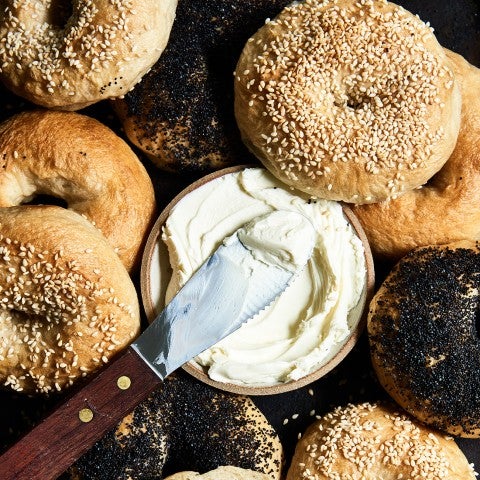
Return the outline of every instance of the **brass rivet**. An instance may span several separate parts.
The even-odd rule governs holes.
[[[93,418],[93,412],[92,410],[88,408],[83,408],[85,409],[80,410],[78,416],[79,414],[79,418],[82,422],[86,423],[90,422]]]
[[[122,390],[127,390],[131,385],[131,379],[127,376],[122,376],[117,379],[117,386]]]

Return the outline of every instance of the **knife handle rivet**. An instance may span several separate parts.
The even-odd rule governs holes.
[[[131,380],[128,376],[122,375],[124,376],[120,376],[117,380],[117,385],[119,389],[123,390],[127,390],[131,385]]]
[[[84,408],[80,410],[78,415],[80,420],[85,423],[86,423],[90,422],[93,418],[93,412],[91,409],[87,408]]]

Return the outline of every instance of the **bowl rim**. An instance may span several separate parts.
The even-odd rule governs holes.
[[[372,253],[365,233],[358,219],[349,206],[339,201],[342,207],[344,215],[363,243],[366,269],[365,276],[365,285],[360,299],[355,309],[360,308],[360,315],[355,327],[341,348],[324,364],[316,370],[299,379],[279,384],[265,386],[243,385],[218,381],[211,379],[203,368],[192,359],[181,367],[185,371],[202,382],[218,389],[232,393],[253,396],[278,394],[299,389],[323,377],[339,364],[353,348],[365,328],[369,302],[373,296],[375,281],[374,263]],[[228,174],[239,172],[248,168],[265,168],[258,165],[247,164],[224,168],[203,176],[180,191],[161,211],[148,236],[143,252],[140,270],[140,284],[142,303],[148,322],[152,321],[156,315],[156,309],[151,297],[151,263],[155,249],[161,235],[161,230],[171,211],[180,201],[184,197],[204,184]]]

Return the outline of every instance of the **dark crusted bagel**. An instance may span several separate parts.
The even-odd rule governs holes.
[[[480,284],[480,247],[476,243],[464,241],[444,246],[433,246],[416,249],[402,259],[388,276],[372,300],[368,318],[368,331],[373,365],[380,382],[389,394],[403,407],[418,419],[453,435],[476,438],[480,436],[480,342],[476,325],[478,312]]]
[[[114,105],[123,121],[126,133],[132,142],[144,151],[156,165],[164,169],[181,172],[196,172],[213,170],[240,163],[246,163],[249,154],[243,145],[236,127],[233,111],[233,73],[238,58],[245,42],[264,22],[266,18],[278,14],[290,0],[179,0],[176,17],[167,47],[158,61],[140,83],[121,100],[116,100]]]
[[[280,478],[282,451],[280,442],[274,430],[249,398],[221,392],[199,382],[183,372],[177,372],[166,379],[150,398],[143,402],[112,431],[101,440],[72,467],[65,478],[90,480],[158,480],[171,473],[188,470],[205,472],[223,465],[230,465],[265,473],[273,480]]]

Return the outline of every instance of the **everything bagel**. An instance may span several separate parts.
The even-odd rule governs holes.
[[[194,0],[180,0],[168,45],[160,58],[139,84],[124,97],[113,102],[122,122],[127,136],[137,146],[160,168],[179,173],[206,172],[237,164],[245,164],[248,153],[242,142],[236,126],[233,110],[233,96],[232,73],[242,48],[249,35],[257,30],[267,17],[275,16],[290,0],[218,0],[214,1]]]
[[[480,285],[480,249],[477,243],[463,241],[448,245],[421,247],[410,252],[400,260],[378,290],[371,303],[368,318],[368,331],[373,365],[381,384],[397,403],[420,421],[454,435],[475,438],[480,437],[480,376],[478,366],[480,355],[480,343],[477,330],[477,321]]]
[[[272,480],[280,480],[283,457],[283,451],[279,438],[265,417],[249,397],[230,394],[206,386],[185,373],[178,371],[168,376],[149,398],[139,405],[75,464],[69,471],[72,480],[140,480],[165,478],[168,474],[185,470],[203,472],[215,469],[223,464],[259,472],[252,480],[263,474]],[[231,475],[226,478],[238,478]]]

